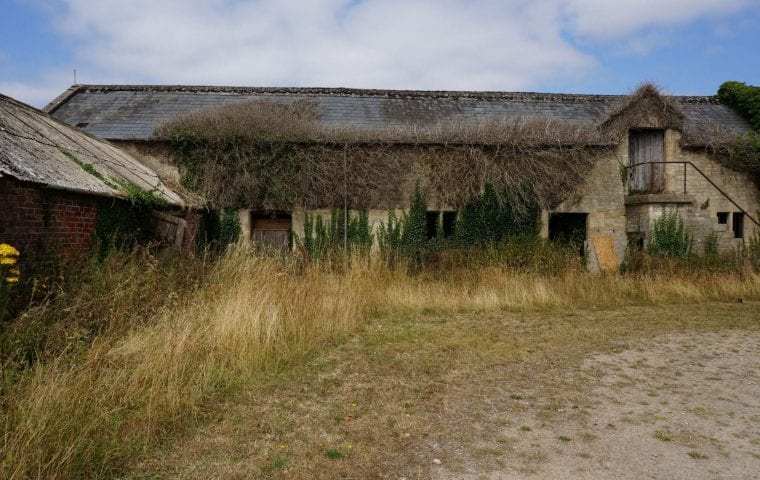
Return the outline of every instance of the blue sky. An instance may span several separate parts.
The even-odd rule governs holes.
[[[713,94],[722,82],[730,79],[760,85],[760,0],[275,0],[0,0],[0,92],[41,107],[74,83],[74,68],[79,83],[131,83],[275,86],[309,86],[410,89],[537,91],[596,93],[627,93],[642,81],[652,81],[674,94]]]

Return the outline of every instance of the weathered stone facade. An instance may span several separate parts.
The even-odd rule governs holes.
[[[695,251],[703,252],[709,235],[716,235],[718,249],[724,253],[737,251],[754,232],[756,225],[748,218],[744,219],[742,238],[735,238],[733,227],[734,213],[741,212],[731,200],[755,218],[760,192],[748,174],[731,170],[711,158],[705,151],[681,146],[681,132],[667,128],[664,132],[664,162],[684,162],[668,164],[664,166],[664,190],[657,193],[629,192],[625,167],[630,164],[628,139],[624,138],[611,153],[600,158],[580,186],[552,211],[543,211],[541,234],[544,238],[550,238],[549,220],[552,215],[560,213],[586,214],[586,251],[589,256],[589,268],[593,270],[616,267],[624,260],[629,244],[643,246],[647,244],[652,223],[666,211],[677,210],[693,234]],[[162,161],[164,169],[177,179],[179,175],[168,159],[169,152],[151,145],[129,142],[119,142],[122,146],[135,153],[152,157],[155,162]],[[290,213],[290,231],[301,239],[304,233],[304,209],[295,205]],[[243,240],[252,240],[253,225],[251,221],[252,209],[240,209],[239,216]],[[369,209],[369,221],[374,231],[388,220],[388,209]],[[317,209],[309,213],[322,216],[325,221],[329,220],[331,213],[330,209]],[[727,223],[719,223],[718,213],[728,213]],[[395,213],[399,218],[404,211],[400,207]],[[708,178],[720,188],[713,187]],[[435,210],[452,210],[450,207]]]
[[[611,238],[614,249],[614,263],[619,263],[624,256],[627,247],[626,226],[625,190],[621,177],[621,166],[619,154],[601,158],[589,174],[584,183],[553,211],[544,213],[542,234],[545,238],[549,238],[549,218],[552,213],[587,213],[586,233],[586,249],[590,255],[590,268],[595,270],[599,268],[597,259],[601,252],[597,252],[594,246],[594,240],[599,239]]]
[[[652,224],[666,211],[677,210],[693,235],[695,251],[702,253],[711,234],[716,237],[718,249],[722,252],[735,252],[758,228],[745,214],[740,237],[734,230],[734,218],[744,210],[755,219],[759,207],[760,191],[748,174],[729,169],[711,158],[704,151],[681,148],[681,133],[674,130],[664,130],[664,162],[682,162],[664,164],[664,191],[656,193],[629,192],[625,183],[626,175],[622,167],[630,164],[627,137],[617,148],[614,155],[600,160],[591,172],[582,186],[552,212],[544,212],[542,236],[549,237],[548,220],[551,213],[587,213],[587,245],[592,256],[591,268],[598,268],[594,263],[594,239],[611,236],[618,261],[622,261],[629,243],[635,242],[642,246],[647,245]],[[719,212],[724,222],[719,221]]]
[[[731,252],[742,246],[745,240],[753,234],[757,227],[745,214],[741,235],[737,236],[733,230],[735,214],[740,215],[742,209],[756,219],[760,191],[748,174],[729,169],[711,158],[703,151],[681,148],[681,133],[673,130],[665,130],[665,162],[675,162],[666,164],[664,173],[665,189],[661,194],[633,194],[626,197],[627,232],[634,237],[638,235],[646,241],[652,224],[657,219],[667,210],[677,210],[693,234],[695,250],[702,253],[710,235],[716,235],[718,248],[721,252]],[[628,163],[628,147],[624,143],[619,150],[623,162]],[[719,213],[727,215],[726,223],[719,222]]]
[[[585,125],[612,133],[616,147],[595,162],[579,186],[556,208],[543,212],[543,237],[556,238],[558,219],[564,219],[582,231],[591,269],[617,268],[630,245],[643,247],[649,242],[651,226],[665,211],[678,210],[693,234],[695,250],[702,251],[708,238],[716,240],[719,251],[733,252],[756,231],[759,190],[750,176],[727,168],[696,147],[683,148],[682,134],[702,145],[708,144],[698,136],[700,125],[709,124],[738,135],[748,132],[750,125],[715,97],[691,97],[663,96],[652,86],[644,86],[631,96],[479,92],[438,92],[325,89],[280,89],[142,86],[83,86],[79,84],[48,106],[53,114],[70,123],[87,123],[86,131],[113,141],[134,142],[146,156],[169,155],[154,136],[156,126],[181,114],[235,102],[265,99],[287,102],[304,99],[315,102],[321,111],[320,121],[327,126],[355,126],[371,130],[399,126],[430,127],[450,120],[463,125],[477,122],[545,118]],[[259,217],[260,223],[275,230],[285,228],[302,237],[305,212],[296,205],[288,212],[281,212],[275,224]],[[244,238],[256,237],[250,209],[239,212]],[[387,221],[387,208],[369,210],[370,223],[374,226]],[[637,157],[635,164],[658,165],[631,173],[631,148]],[[314,211],[326,220],[331,213],[327,210]]]

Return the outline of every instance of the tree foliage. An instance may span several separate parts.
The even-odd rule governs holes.
[[[752,128],[756,131],[760,131],[760,86],[753,86],[737,81],[727,81],[722,84],[718,91],[718,97],[721,102],[731,107],[751,124]]]
[[[715,160],[732,169],[748,173],[753,176],[756,183],[760,186],[760,87],[747,85],[743,83],[734,81],[729,81],[722,84],[718,91],[718,99],[733,109],[749,123],[752,129],[748,132],[741,132],[729,127],[724,124],[712,121],[704,122],[697,122],[693,128],[684,135],[684,144],[704,145],[707,151]]]

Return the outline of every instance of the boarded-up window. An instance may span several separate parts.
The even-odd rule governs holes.
[[[631,193],[639,192],[646,193],[658,193],[664,191],[664,136],[664,132],[660,130],[631,130],[629,134],[629,178],[629,188]]]
[[[279,249],[284,250],[288,248],[290,239],[290,233],[292,226],[292,222],[290,214],[282,212],[268,213],[254,213],[251,214],[251,238],[253,242],[266,248]]]

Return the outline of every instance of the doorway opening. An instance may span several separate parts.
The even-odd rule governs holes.
[[[560,244],[570,246],[577,250],[580,256],[585,256],[585,247],[584,243],[587,237],[587,213],[551,213],[549,220],[549,237],[550,241]]]

